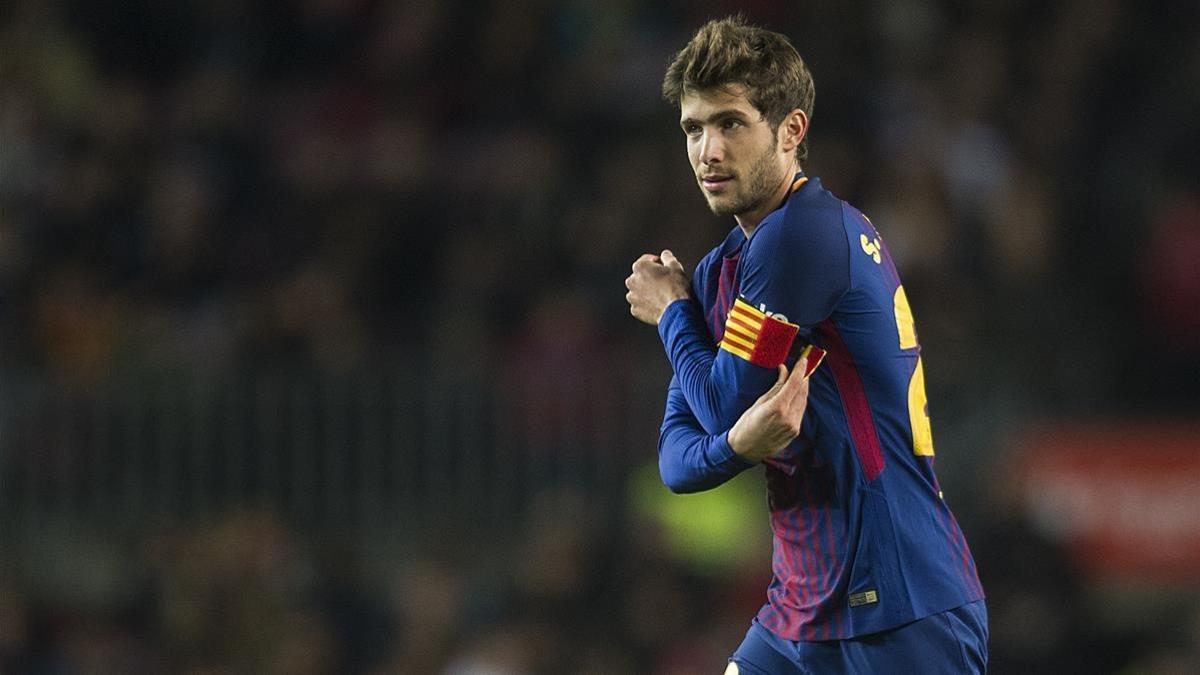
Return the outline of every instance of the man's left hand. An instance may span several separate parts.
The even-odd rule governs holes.
[[[657,325],[667,306],[679,299],[690,298],[689,281],[682,265],[670,250],[664,250],[660,256],[645,253],[632,264],[632,273],[625,281],[628,292],[625,297],[630,306],[631,314],[636,318],[650,325]]]
[[[728,433],[727,441],[734,452],[750,461],[760,461],[768,457],[776,457],[793,440],[799,435],[807,404],[809,384],[806,374],[808,357],[802,357],[795,365],[790,373],[785,365],[779,365],[777,383],[747,410],[740,417]]]

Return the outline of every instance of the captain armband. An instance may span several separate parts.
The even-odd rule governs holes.
[[[784,363],[788,356],[799,329],[798,325],[768,315],[739,298],[735,302],[727,318],[720,348],[744,360],[764,368],[775,368]]]

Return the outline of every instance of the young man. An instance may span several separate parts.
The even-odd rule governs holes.
[[[759,461],[764,462],[773,538],[773,576],[765,603],[730,661],[728,673],[968,673],[986,670],[986,611],[972,556],[937,484],[919,346],[910,307],[886,246],[869,220],[802,172],[814,95],[812,78],[787,38],[731,18],[705,24],[667,68],[663,96],[680,108],[688,155],[702,193],[714,213],[734,216],[738,226],[698,264],[690,282],[671,251],[639,257],[626,283],[632,315],[658,328],[674,371],[659,446],[662,479],[675,492],[690,492],[715,487]],[[824,363],[802,382],[806,364],[797,360],[811,346],[827,352]],[[779,366],[796,363],[785,385]],[[802,416],[794,442],[788,425]]]

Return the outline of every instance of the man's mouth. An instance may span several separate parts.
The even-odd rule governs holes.
[[[712,174],[701,177],[701,183],[706,190],[712,191],[719,190],[734,178],[730,175]]]

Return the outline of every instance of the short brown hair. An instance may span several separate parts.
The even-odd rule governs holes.
[[[815,95],[813,79],[803,60],[788,39],[781,34],[749,25],[741,15],[710,21],[701,27],[685,47],[675,55],[667,69],[662,86],[663,97],[672,104],[679,105],[684,93],[741,84],[746,87],[746,98],[776,129],[790,111],[799,108],[811,119]],[[801,163],[807,159],[807,135],[796,149],[796,157]]]

